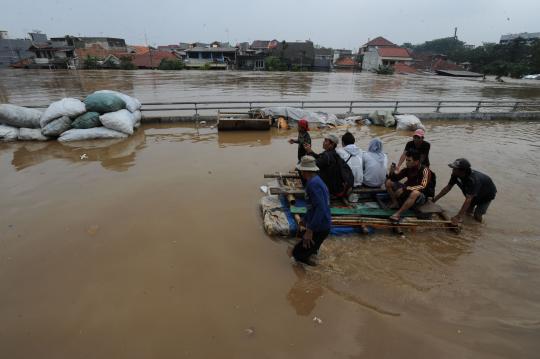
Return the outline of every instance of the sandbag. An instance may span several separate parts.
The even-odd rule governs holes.
[[[67,116],[64,116],[52,121],[43,128],[41,129],[42,135],[50,137],[58,137],[64,132],[70,129],[72,123],[71,119]]]
[[[41,129],[19,128],[18,140],[27,141],[45,141],[49,140],[49,138],[43,135]]]
[[[3,124],[15,127],[36,128],[40,128],[40,119],[42,115],[41,111],[37,110],[9,104],[0,104],[0,124]]]
[[[418,129],[426,130],[425,129],[419,118],[413,115],[395,115],[396,120],[397,122],[396,129],[399,130],[407,130],[414,131]]]
[[[261,198],[260,203],[260,207],[263,218],[263,225],[265,232],[269,235],[275,236],[288,237],[293,235],[287,216],[278,197],[276,196],[266,196]]]
[[[102,125],[99,118],[100,114],[96,112],[88,112],[78,117],[72,122],[71,126],[76,129],[85,129],[97,127],[103,126]]]
[[[136,111],[132,113],[133,123],[133,127],[135,128],[139,128],[141,124],[142,115],[141,111]]]
[[[105,93],[114,94],[121,98],[125,103],[126,105],[126,109],[133,113],[139,110],[140,110],[141,106],[142,106],[140,101],[136,98],[130,96],[120,92],[109,90],[100,90],[95,92],[97,94],[101,93]]]
[[[394,116],[393,116],[391,111],[385,110],[387,111],[381,111],[375,110],[375,111],[371,113],[368,117],[370,121],[371,121],[373,125],[376,125],[388,127],[392,127],[396,125],[396,122]]]
[[[46,109],[46,110],[41,117],[40,122],[41,129],[42,127],[43,129],[46,125],[54,120],[63,116],[74,118],[86,112],[86,108],[84,103],[77,99],[71,98],[65,98],[61,100],[53,103]]]
[[[87,111],[92,112],[97,112],[101,114],[111,112],[115,112],[126,108],[126,103],[120,97],[115,94],[111,93],[93,93],[87,97],[84,101]]]
[[[100,120],[103,125],[107,128],[125,133],[129,135],[133,134],[134,121],[134,117],[132,113],[125,109],[119,111],[108,113],[100,116]]]
[[[65,132],[58,138],[58,141],[63,142],[78,141],[98,139],[109,139],[126,138],[127,136],[126,134],[103,127],[96,127],[98,128],[82,129],[72,129]]]
[[[15,127],[11,126],[4,125],[0,125],[0,140],[3,141],[16,141],[18,137],[19,133],[19,129]]]

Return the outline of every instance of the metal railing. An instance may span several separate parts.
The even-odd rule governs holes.
[[[197,101],[175,102],[153,102],[143,103],[142,112],[173,111],[189,111],[199,115],[199,111],[214,110],[253,110],[258,108],[282,106],[295,107],[305,109],[314,109],[341,110],[352,114],[356,110],[367,109],[391,109],[395,112],[410,109],[419,109],[423,112],[433,112],[438,113],[442,110],[454,109],[461,112],[465,109],[471,109],[466,112],[502,112],[531,111],[540,111],[540,101],[506,101],[474,100],[470,101],[460,100],[437,100],[433,101],[411,100],[332,100],[328,101],[314,100],[281,100],[277,101]]]

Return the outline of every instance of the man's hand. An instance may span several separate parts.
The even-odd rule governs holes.
[[[314,243],[313,239],[312,238],[313,234],[310,230],[306,231],[303,237],[302,244],[305,249],[310,248]]]
[[[311,153],[313,152],[311,146],[312,145],[307,143],[305,144],[304,145],[304,149],[305,149],[307,153]]]
[[[453,225],[457,225],[461,223],[462,221],[462,217],[459,215],[457,215],[451,218],[451,222]]]
[[[287,141],[291,144],[294,144],[295,142],[295,140],[294,139],[290,139]]]

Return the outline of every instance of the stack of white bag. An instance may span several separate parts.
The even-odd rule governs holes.
[[[119,92],[107,90],[100,90],[93,94],[112,94],[120,98],[125,104],[126,109],[122,109],[113,112],[103,113],[98,117],[103,127],[99,127],[80,129],[72,129],[62,133],[58,139],[61,142],[65,142],[96,139],[119,138],[123,138],[133,134],[134,129],[139,127],[142,115],[140,111],[141,105],[140,101],[134,98]]]
[[[27,140],[45,140],[49,139],[41,134],[40,125],[40,119],[42,115],[41,111],[9,104],[0,104],[0,140],[6,141]]]

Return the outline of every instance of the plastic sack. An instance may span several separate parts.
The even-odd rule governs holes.
[[[126,138],[127,136],[126,134],[103,127],[96,127],[98,128],[84,129],[72,129],[65,132],[58,138],[58,141],[63,142],[80,141],[84,140],[103,139],[109,139]]]
[[[99,127],[102,125],[99,118],[99,113],[95,112],[88,112],[76,118],[71,125],[73,128],[78,129],[86,129],[90,128]]]
[[[84,99],[84,103],[88,112],[97,112],[101,114],[111,112],[115,112],[126,108],[126,104],[122,98],[115,94],[111,93],[93,93]]]
[[[45,141],[49,140],[49,138],[43,135],[40,129],[21,128],[20,127],[18,136],[18,140],[27,141]]]
[[[40,119],[42,115],[41,111],[37,110],[9,104],[0,104],[0,123],[15,127],[36,128],[40,128]]]
[[[42,135],[50,137],[58,137],[64,132],[70,129],[72,121],[68,116],[64,116],[52,121],[43,128],[41,129]]]
[[[63,116],[67,116],[73,118],[78,116],[86,112],[86,108],[84,103],[77,99],[71,98],[65,98],[59,101],[54,102],[48,107],[41,117],[40,122],[41,129],[54,120]]]
[[[417,117],[413,115],[396,115],[395,117],[397,121],[397,124],[396,129],[399,130],[408,130],[413,131],[419,129],[425,130],[425,128],[418,117]]]
[[[19,133],[19,129],[15,127],[4,125],[0,125],[0,140],[3,141],[16,141],[18,137]]]
[[[393,116],[391,111],[381,111],[375,110],[375,111],[371,113],[368,117],[374,126],[375,125],[388,127],[392,127],[396,125],[396,122],[394,116]]]
[[[132,113],[125,109],[118,111],[104,114],[99,117],[102,124],[107,128],[125,133],[129,135],[133,134],[134,121],[134,117]]]
[[[132,113],[133,119],[133,127],[135,128],[139,128],[141,124],[142,115],[141,111],[136,111]]]
[[[265,232],[269,235],[275,236],[288,237],[292,235],[289,221],[285,212],[282,207],[280,200],[277,196],[266,196],[260,199],[260,206],[263,218],[263,225]]]
[[[140,101],[136,98],[130,96],[120,92],[109,90],[101,90],[94,92],[97,94],[103,93],[114,94],[121,98],[125,103],[126,107],[126,109],[133,113],[139,110],[140,110],[141,106],[142,106]]]

